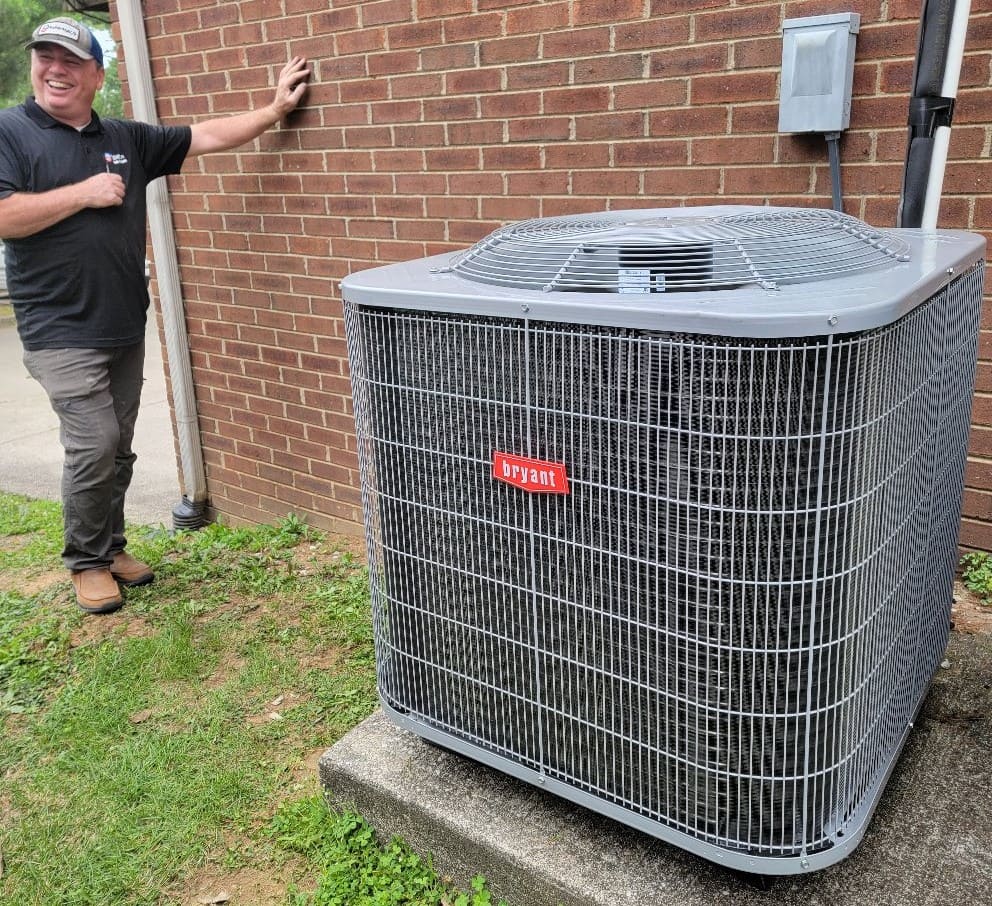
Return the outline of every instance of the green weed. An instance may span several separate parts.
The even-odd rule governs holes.
[[[316,889],[310,894],[295,888],[290,891],[290,906],[490,906],[493,902],[484,878],[480,875],[473,879],[470,893],[459,892],[439,878],[429,860],[423,859],[398,838],[380,846],[372,826],[352,811],[336,814],[329,810],[319,795],[281,805],[266,831],[281,848],[301,854],[320,871]]]
[[[962,581],[966,587],[977,595],[984,604],[992,604],[992,555],[985,553],[970,553],[964,555],[961,560],[962,574]]]

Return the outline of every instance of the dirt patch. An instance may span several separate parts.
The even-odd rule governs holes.
[[[24,597],[32,597],[46,591],[54,585],[63,584],[68,588],[69,584],[69,577],[67,571],[63,569],[56,569],[39,572],[35,569],[9,569],[0,574],[0,591],[9,592],[15,592]]]
[[[327,746],[313,751],[292,770],[290,779],[291,789],[296,790],[313,788],[319,777],[319,760],[327,750]]]
[[[70,634],[69,640],[71,648],[81,647],[100,643],[108,639],[146,638],[154,632],[154,628],[142,617],[128,610],[126,605],[120,610],[110,614],[98,615],[88,615]]]
[[[217,865],[207,865],[189,879],[184,885],[184,891],[173,893],[174,901],[183,906],[204,906],[208,904],[228,904],[232,906],[282,906],[286,900],[286,892],[289,884],[297,878],[300,871],[299,866],[291,861],[284,865],[264,870],[249,868],[229,870]]]
[[[264,601],[244,595],[232,593],[228,599],[197,615],[196,622],[206,624],[225,616],[236,617],[240,624],[256,623],[268,613]]]
[[[234,652],[228,652],[221,659],[212,673],[202,679],[204,689],[211,691],[218,689],[225,685],[232,676],[236,676],[244,667],[244,658]]]
[[[247,716],[246,721],[249,725],[256,727],[283,720],[283,711],[298,705],[304,700],[295,692],[286,692],[277,695],[263,704],[260,712]]]
[[[951,615],[955,631],[977,634],[977,633],[992,634],[992,606],[984,604],[978,597],[964,586],[960,581],[956,581],[954,585]]]
[[[299,658],[299,663],[304,670],[332,671],[343,658],[343,650],[334,646],[330,646],[314,653],[302,654]]]
[[[19,551],[25,547],[29,539],[29,535],[6,535],[0,538],[0,551]]]

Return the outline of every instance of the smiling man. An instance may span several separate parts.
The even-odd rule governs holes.
[[[304,59],[295,57],[280,72],[272,103],[259,109],[186,126],[154,126],[129,120],[99,119],[91,105],[104,80],[103,52],[94,34],[76,20],[62,16],[39,25],[30,40],[32,96],[21,105],[0,111],[0,238],[4,241],[7,281],[28,372],[43,385],[60,422],[60,439],[65,451],[62,486],[65,539],[62,560],[70,571],[78,605],[89,613],[108,613],[122,606],[121,585],[142,585],[153,580],[152,570],[125,551],[124,502],[135,460],[131,445],[143,378],[145,322],[149,302],[144,275],[146,219],[145,189],[150,180],[178,172],[187,158],[248,143],[297,107],[311,74]]]

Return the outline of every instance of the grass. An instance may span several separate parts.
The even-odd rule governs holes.
[[[155,567],[155,584],[126,591],[126,608],[106,618],[81,614],[58,562],[62,519],[59,506],[0,493],[0,902],[70,906],[189,903],[206,894],[254,884],[240,902],[302,906],[416,904],[487,905],[491,897],[480,877],[469,892],[457,891],[400,841],[380,843],[360,816],[332,814],[320,796],[313,758],[376,708],[375,675],[366,574],[358,559],[292,517],[275,526],[242,529],[214,526],[192,534],[130,527],[131,550]]]

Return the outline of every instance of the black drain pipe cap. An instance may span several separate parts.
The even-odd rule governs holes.
[[[174,506],[172,512],[174,531],[186,530],[193,531],[204,527],[207,523],[205,501],[197,502],[192,501],[184,495],[181,501]]]

